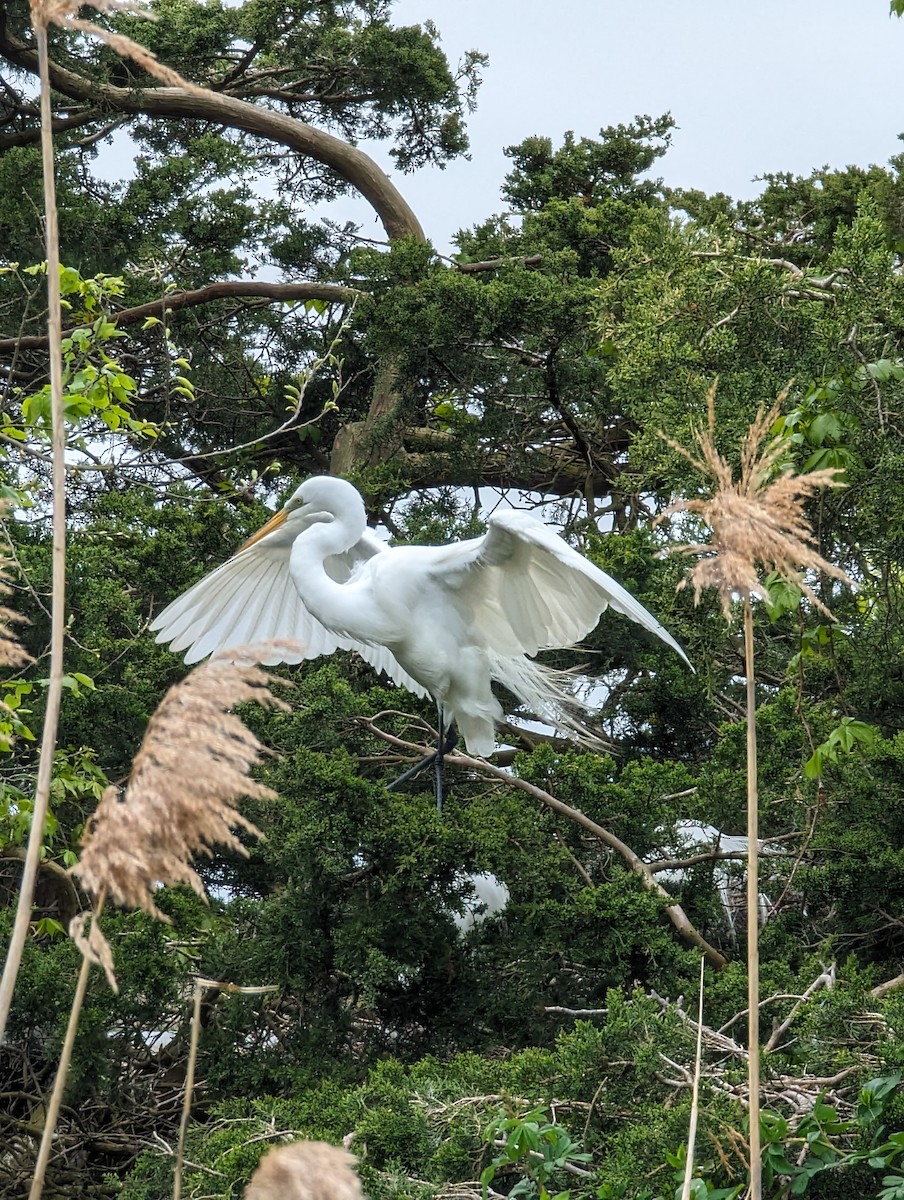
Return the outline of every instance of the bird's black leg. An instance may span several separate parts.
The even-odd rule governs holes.
[[[445,731],[442,709],[438,709],[439,715],[439,731],[436,751],[422,759],[404,772],[395,780],[386,786],[388,790],[397,790],[399,786],[415,777],[432,764],[435,769],[435,778],[436,798],[438,811],[442,811],[442,765],[444,756],[453,749],[457,742],[457,733],[452,725]]]
[[[388,790],[397,790],[399,786],[407,782],[419,774],[436,761],[438,754],[434,751],[414,764],[393,781],[386,785]]]
[[[443,795],[443,765],[445,755],[451,751],[457,743],[457,733],[453,724],[444,730],[444,716],[443,709],[438,705],[438,735],[437,750],[434,756],[435,778],[435,790],[437,810],[442,813]]]

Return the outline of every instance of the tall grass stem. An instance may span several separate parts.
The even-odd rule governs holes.
[[[45,1113],[44,1126],[34,1175],[29,1194],[29,1200],[40,1200],[42,1192],[54,1134],[62,1101],[74,1046],[78,1023],[86,993],[92,959],[83,954],[65,1037],[50,1098]],[[104,901],[102,895],[96,904],[92,920],[97,921],[102,910]]]
[[[182,1188],[182,1174],[186,1136],[191,1108],[200,1032],[201,1014],[201,1005],[203,993],[201,981],[199,978],[195,983],[189,1054],[186,1072],[182,1110],[174,1169],[173,1200],[180,1200]]]
[[[756,718],[756,690],[754,668],[753,620],[750,598],[748,593],[744,600],[744,630],[747,718],[747,959],[748,981],[748,1066],[750,1179],[749,1200],[762,1200],[759,1100],[760,1078],[759,1029],[759,893],[758,788]]]
[[[701,956],[700,968],[697,1030],[694,1073],[692,1091],[692,1101],[689,1126],[684,1178],[682,1187],[681,1200],[690,1200],[694,1171],[694,1163],[697,1127],[699,1120],[699,1089],[702,1066],[702,1044],[705,958]]]
[[[32,6],[32,16],[38,51],[40,80],[41,140],[45,208],[52,435],[52,594],[50,666],[39,763],[31,825],[15,919],[0,985],[0,1040],[4,1034],[31,919],[32,901],[39,864],[49,800],[62,690],[65,616],[65,435],[63,401],[61,348],[62,330],[59,240],[56,202],[46,21],[37,5]]]

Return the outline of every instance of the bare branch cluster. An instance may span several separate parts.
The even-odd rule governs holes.
[[[761,1082],[765,1098],[772,1107],[790,1110],[792,1126],[802,1117],[811,1112],[817,1101],[824,1100],[846,1115],[853,1115],[857,1088],[854,1082],[859,1071],[874,1064],[866,1059],[850,1064],[829,1077],[805,1070],[793,1074],[767,1070]],[[712,1092],[730,1097],[746,1107],[749,1102],[748,1082],[738,1080],[731,1061],[745,1062],[749,1049],[726,1034],[728,1027],[746,1016],[746,1012],[740,1012],[717,1031],[686,1012],[681,998],[674,1002],[652,990],[649,994],[665,1012],[677,1015],[693,1040],[700,1036],[709,1056],[701,1077]],[[796,1002],[782,1022],[776,1022],[766,1048],[772,1051],[806,1002],[820,989],[833,989],[835,982],[835,968],[833,964],[822,972],[801,995],[792,997],[781,994],[765,998],[758,1003],[760,1008],[778,1001],[792,999]],[[657,1074],[660,1082],[680,1090],[691,1090],[693,1083],[693,1073],[687,1063],[659,1052],[660,1059],[668,1070]]]

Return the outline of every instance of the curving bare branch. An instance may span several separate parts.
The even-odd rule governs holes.
[[[354,187],[378,214],[390,239],[409,237],[424,242],[425,234],[413,210],[380,166],[359,148],[299,120],[223,93],[174,87],[121,87],[96,81],[52,61],[48,65],[52,89],[68,98],[125,114],[211,122],[260,137],[324,164]],[[37,75],[38,65],[36,48],[9,31],[5,12],[0,8],[0,53],[16,66]]]

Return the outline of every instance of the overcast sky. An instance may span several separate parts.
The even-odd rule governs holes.
[[[470,118],[471,160],[395,178],[437,248],[447,253],[453,233],[503,209],[499,189],[509,164],[501,150],[533,134],[549,135],[557,144],[566,129],[591,138],[604,126],[630,121],[636,114],[671,112],[678,125],[670,152],[656,167],[667,183],[750,198],[758,189],[753,177],[777,170],[806,174],[816,167],[881,164],[904,148],[897,136],[904,130],[904,22],[888,16],[888,0],[395,0],[392,19],[399,25],[434,20],[452,63],[469,47],[490,55],[476,111]],[[355,213],[365,235],[380,236],[379,227],[364,209]],[[390,171],[392,163],[377,147],[367,147]]]

